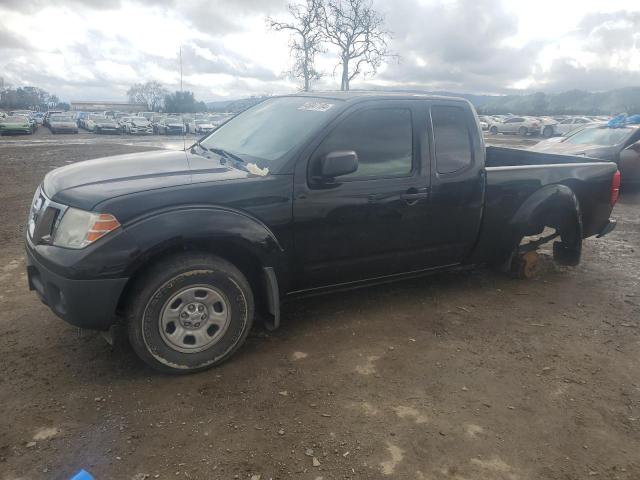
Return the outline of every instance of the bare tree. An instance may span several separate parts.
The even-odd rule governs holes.
[[[145,104],[150,111],[158,111],[162,105],[165,97],[169,93],[158,81],[149,81],[145,83],[134,84],[127,92],[127,95],[131,103],[136,103]]]
[[[291,37],[289,45],[295,62],[290,73],[295,78],[303,79],[303,91],[309,91],[311,87],[311,82],[320,78],[322,74],[314,68],[315,55],[322,52],[324,16],[324,8],[322,0],[305,0],[305,3],[296,4],[292,3],[288,5],[289,12],[293,18],[292,23],[279,22],[267,17],[268,26],[275,31],[291,31]]]
[[[350,81],[360,74],[365,72],[367,67],[374,75],[377,70],[387,58],[395,56],[388,50],[388,43],[391,38],[391,33],[384,28],[384,17],[373,9],[371,0],[328,0],[325,27],[325,34],[328,42],[340,48],[340,61],[336,67],[341,67],[341,90],[349,90]]]

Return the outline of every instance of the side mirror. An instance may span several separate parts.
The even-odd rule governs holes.
[[[358,167],[358,157],[356,152],[351,150],[346,151],[337,151],[331,152],[324,156],[320,161],[320,176],[325,179],[332,178],[352,173],[356,171]]]

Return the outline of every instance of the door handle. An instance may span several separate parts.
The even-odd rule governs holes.
[[[428,198],[428,192],[425,190],[420,190],[413,188],[400,195],[400,198],[406,202],[411,205],[415,204],[419,200]]]
[[[423,192],[419,193],[405,193],[400,196],[404,200],[411,201],[426,198],[429,196],[426,192]]]

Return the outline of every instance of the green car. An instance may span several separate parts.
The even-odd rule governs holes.
[[[21,133],[32,134],[33,132],[31,123],[28,117],[20,116],[11,116],[4,118],[0,119],[0,135],[12,133]]]

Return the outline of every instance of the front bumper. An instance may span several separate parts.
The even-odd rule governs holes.
[[[48,306],[58,316],[70,324],[84,329],[101,330],[107,330],[116,322],[116,310],[120,297],[128,279],[124,278],[92,280],[74,280],[63,277],[53,272],[37,260],[29,245],[27,245],[27,269],[29,289],[35,291],[43,303]]]
[[[153,129],[151,128],[136,128],[132,127],[128,130],[130,134],[143,135],[152,135],[153,133]]]
[[[104,127],[96,126],[94,131],[97,133],[103,133],[108,134],[106,133],[113,134],[119,134],[121,133],[121,129],[117,127]]]

